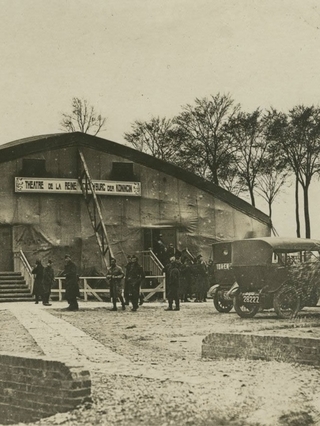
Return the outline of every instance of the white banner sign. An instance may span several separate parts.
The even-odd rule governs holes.
[[[15,192],[20,193],[50,193],[73,194],[80,194],[82,193],[80,185],[77,179],[41,178],[37,178],[15,177]],[[98,195],[106,195],[129,196],[141,196],[141,182],[122,182],[95,180],[93,182],[95,192]]]

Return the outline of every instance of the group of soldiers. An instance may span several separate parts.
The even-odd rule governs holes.
[[[166,277],[166,291],[168,303],[168,311],[173,310],[173,302],[175,302],[175,310],[180,310],[180,300],[184,302],[190,302],[192,297],[194,297],[194,302],[206,302],[207,292],[211,284],[212,279],[211,274],[213,272],[211,267],[206,265],[201,255],[198,255],[195,259],[191,259],[188,257],[182,257],[179,253],[172,257],[171,256],[169,263],[166,264],[164,270]]]
[[[33,290],[33,294],[35,297],[35,303],[38,304],[41,298],[43,305],[48,306],[52,306],[49,302],[50,295],[51,291],[51,287],[54,281],[54,272],[52,266],[52,261],[48,260],[46,268],[43,266],[41,260],[37,260],[35,266],[32,271],[32,274],[35,276]]]
[[[190,302],[191,297],[194,297],[194,302],[206,302],[207,292],[213,281],[213,269],[210,264],[206,265],[200,253],[194,260],[187,256],[183,256],[182,253],[174,248],[172,243],[168,249],[171,256],[167,262],[162,259],[165,264],[164,271],[166,279],[166,295],[168,302],[168,311],[176,310],[180,310],[180,301],[186,302]],[[117,301],[120,301],[123,311],[130,302],[132,303],[132,311],[136,311],[143,300],[140,291],[145,275],[142,266],[139,265],[137,256],[128,256],[128,262],[126,266],[125,273],[122,268],[118,266],[115,259],[111,259],[111,264],[106,276],[110,284],[110,293],[113,304],[112,311],[117,311]],[[172,307],[175,303],[175,308]]]
[[[107,271],[107,276],[110,286],[110,294],[113,305],[112,311],[117,311],[117,301],[120,300],[123,311],[130,302],[132,303],[132,311],[136,312],[138,308],[143,302],[143,298],[140,294],[140,288],[145,276],[143,269],[139,264],[137,258],[134,254],[133,256],[128,256],[128,263],[126,266],[126,273],[124,274],[123,269],[117,265],[116,261],[113,257],[110,262],[110,266]],[[35,297],[35,303],[38,304],[41,299],[44,306],[52,306],[49,302],[52,287],[55,281],[54,272],[52,266],[52,261],[48,259],[48,263],[46,267],[43,266],[41,260],[37,260],[32,272],[34,276],[33,294]],[[65,277],[65,298],[68,303],[68,307],[64,310],[75,311],[79,310],[78,300],[76,299],[80,297],[79,286],[79,277],[77,273],[77,268],[75,264],[71,259],[70,255],[66,255],[64,268],[63,272],[59,275]]]
[[[107,271],[107,278],[110,284],[110,295],[112,299],[113,306],[112,311],[117,311],[117,301],[119,300],[124,311],[131,301],[132,305],[132,311],[136,312],[140,304],[144,302],[140,294],[141,286],[145,276],[142,266],[138,262],[137,256],[133,255],[128,257],[128,262],[126,268],[125,275],[122,268],[118,266],[114,258],[111,259],[110,266]]]
[[[180,251],[176,250],[172,244],[169,248],[171,255],[167,262],[163,260],[165,264],[164,270],[166,278],[166,292],[168,303],[168,311],[173,311],[173,303],[175,303],[175,310],[180,310],[180,301],[189,302],[191,297],[195,297],[194,302],[206,302],[208,288],[212,285],[213,275],[213,270],[210,263],[207,267],[200,254],[194,260],[187,256],[182,256]],[[140,291],[145,275],[142,267],[139,263],[136,255],[128,256],[128,262],[125,268],[125,273],[121,267],[117,265],[116,259],[112,258],[107,273],[106,277],[110,285],[110,294],[112,301],[112,311],[117,311],[117,303],[119,300],[123,311],[131,301],[132,307],[131,311],[136,312],[139,307],[143,302],[143,297]],[[36,260],[36,265],[32,271],[35,277],[33,291],[36,305],[42,298],[42,303],[46,306],[50,306],[49,300],[52,286],[55,279],[51,261],[49,259],[46,267],[43,266],[40,260]],[[64,270],[61,275],[65,277],[65,297],[69,305],[66,310],[75,311],[79,309],[77,298],[80,296],[77,271],[77,267],[72,261],[70,255],[66,255]]]
[[[207,265],[204,261],[201,254],[194,258],[191,256],[186,256],[171,243],[167,247],[162,240],[162,236],[160,233],[153,249],[156,255],[164,266],[164,271],[166,275],[166,287],[168,303],[169,303],[168,310],[173,310],[173,302],[175,299],[175,310],[179,310],[180,306],[178,301],[189,302],[191,297],[194,297],[194,302],[206,302],[207,292],[214,281],[212,262]]]
[[[52,261],[48,260],[46,268],[43,266],[41,260],[37,260],[35,266],[32,270],[32,274],[34,275],[33,294],[35,297],[35,303],[38,304],[40,299],[41,299],[44,306],[52,306],[49,302],[52,287],[55,280]],[[79,309],[77,299],[80,295],[78,281],[77,268],[75,264],[71,259],[71,256],[67,254],[65,257],[65,262],[64,269],[61,275],[65,277],[65,297],[69,305],[65,310],[76,311]]]

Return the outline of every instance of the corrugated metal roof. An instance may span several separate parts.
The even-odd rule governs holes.
[[[29,155],[49,150],[59,149],[72,146],[81,146],[120,156],[134,162],[147,166],[175,177],[188,183],[204,191],[209,193],[233,207],[261,221],[270,225],[270,218],[262,212],[243,200],[222,188],[200,177],[177,166],[121,144],[95,136],[79,132],[72,133],[62,133],[29,137],[11,142],[0,146],[0,163],[9,161]]]

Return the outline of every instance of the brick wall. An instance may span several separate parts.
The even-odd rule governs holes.
[[[288,362],[294,362],[319,366],[320,364],[320,339],[314,338],[292,337],[294,336],[255,335],[247,333],[214,333],[205,337],[202,342],[202,357],[215,359],[220,358],[240,358],[251,359],[274,360]]]
[[[29,422],[61,412],[69,411],[86,401],[90,400],[91,388],[91,383],[89,371],[80,366],[71,363],[51,360],[45,357],[41,358],[31,357],[13,356],[12,354],[0,353],[0,424],[7,424],[21,422]]]

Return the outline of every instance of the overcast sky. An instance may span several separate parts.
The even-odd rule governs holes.
[[[0,29],[1,85],[0,113],[1,119],[0,144],[25,137],[62,131],[60,124],[61,113],[70,111],[72,97],[86,98],[107,120],[107,130],[99,136],[124,144],[123,135],[136,119],[148,120],[153,116],[173,117],[181,111],[181,106],[193,102],[195,98],[218,93],[228,93],[248,111],[272,106],[285,111],[298,104],[318,105],[320,98],[320,2],[308,0],[140,0],[0,0],[2,16]],[[275,203],[275,226],[281,235],[295,235],[293,201],[293,188],[289,188]],[[311,205],[312,236],[320,239],[319,198],[320,182],[312,186]],[[258,203],[261,210],[268,211],[263,203]]]

